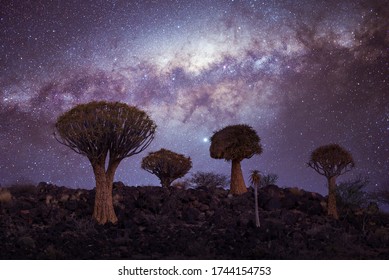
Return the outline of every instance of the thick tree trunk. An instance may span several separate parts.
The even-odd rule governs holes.
[[[170,187],[170,186],[172,182],[173,181],[169,178],[160,178],[160,180],[162,187],[166,188]]]
[[[116,223],[118,220],[114,210],[113,204],[112,193],[112,186],[114,174],[116,169],[111,165],[106,174],[104,164],[97,164],[93,166],[96,183],[96,190],[93,217],[99,224],[105,224],[109,222],[112,223]]]
[[[338,215],[336,203],[336,176],[328,178],[328,185],[329,191],[327,209],[328,207],[328,215],[333,217],[333,218],[337,219],[339,218]]]
[[[247,190],[244,180],[241,168],[240,160],[232,160],[231,177],[230,193],[235,195],[239,195],[244,193],[248,191]]]

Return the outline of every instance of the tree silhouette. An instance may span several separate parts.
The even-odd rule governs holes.
[[[389,186],[387,185],[380,187],[379,189],[374,192],[372,196],[378,201],[384,204],[389,205]]]
[[[258,202],[258,188],[260,187],[261,181],[261,176],[259,171],[257,170],[252,170],[250,176],[250,182],[253,187],[254,187],[255,203],[255,211],[256,227],[260,227],[259,215]]]
[[[231,174],[231,183],[230,192],[233,194],[241,194],[247,192],[247,189],[244,180],[241,168],[241,161],[246,158],[251,158],[253,155],[262,153],[262,148],[260,144],[260,139],[255,130],[248,125],[240,124],[238,125],[234,125],[228,126],[218,131],[211,137],[210,156],[216,159],[224,159],[228,161],[232,161]]]
[[[369,179],[360,174],[356,177],[345,181],[343,181],[337,184],[336,189],[337,207],[341,206],[344,209],[348,211],[352,209],[361,208],[366,208],[369,203],[372,202],[373,197],[366,192],[366,188],[369,184]]]
[[[271,185],[275,185],[277,182],[279,176],[278,175],[273,173],[268,173],[270,174],[265,174],[261,176],[261,181],[259,186],[261,187],[265,187]]]
[[[351,154],[343,148],[337,144],[331,144],[319,147],[312,152],[308,166],[312,168],[317,172],[322,175],[326,177],[328,181],[328,187],[329,191],[328,198],[328,215],[332,216],[336,219],[338,219],[338,215],[336,203],[336,181],[337,177],[349,171],[353,168],[355,164]]]
[[[162,187],[169,187],[173,181],[186,175],[192,166],[192,162],[190,158],[180,154],[165,149],[161,149],[161,150],[154,152],[149,153],[149,155],[143,158],[141,166],[142,168],[152,174],[156,175],[160,180]]]
[[[108,222],[117,223],[117,218],[113,208],[112,193],[112,185],[115,173],[118,166],[123,159],[139,153],[146,149],[154,138],[156,126],[146,113],[136,108],[123,103],[113,103],[101,101],[99,102],[94,101],[89,103],[78,105],[58,117],[55,127],[56,128],[55,137],[62,144],[66,145],[74,151],[88,158],[92,166],[95,177],[96,185],[96,191],[93,217],[100,224],[104,224]]]
[[[208,189],[213,189],[219,187],[225,188],[228,184],[229,186],[229,181],[227,176],[223,174],[219,174],[212,172],[205,172],[199,171],[197,172],[192,174],[192,176],[188,181],[191,187],[195,188],[204,187]]]

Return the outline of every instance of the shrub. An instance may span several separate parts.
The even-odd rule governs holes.
[[[31,183],[13,183],[15,184],[11,184],[8,189],[12,195],[18,197],[16,196],[34,195],[36,194],[38,190],[36,186]]]
[[[275,185],[279,177],[278,175],[273,173],[268,173],[270,174],[262,175],[261,178],[260,187],[265,187],[269,185]]]
[[[230,182],[229,181],[227,176],[223,174],[219,174],[211,172],[204,172],[198,171],[200,172],[193,173],[191,178],[188,180],[190,188],[197,188],[201,187],[208,188],[213,188],[220,187],[224,188],[228,186]]]
[[[354,209],[357,208],[366,208],[370,201],[370,197],[365,190],[369,183],[369,179],[360,175],[358,177],[345,181],[340,182],[337,186],[336,193],[337,203],[344,208]]]
[[[372,194],[372,197],[379,202],[383,204],[389,205],[389,187],[382,187],[380,188]]]

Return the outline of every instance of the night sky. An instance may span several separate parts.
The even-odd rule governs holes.
[[[254,127],[261,139],[263,154],[243,161],[242,165],[247,185],[249,170],[279,174],[278,184],[326,193],[326,180],[306,164],[313,149],[324,144],[337,143],[351,151],[357,167],[337,181],[362,175],[370,177],[370,188],[389,186],[389,0],[362,1],[354,0],[219,1],[215,0],[177,1],[118,1],[0,0],[0,185],[44,181],[71,187],[93,188],[94,184],[92,169],[87,159],[57,142],[53,136],[55,120],[59,115],[77,104],[95,100],[121,101],[145,110],[158,125],[155,139],[145,152],[122,161],[114,181],[122,181],[127,185],[159,185],[158,178],[140,168],[141,160],[149,152],[165,148],[191,157],[193,162],[192,172],[201,171],[229,174],[231,166],[227,161],[209,158],[209,140],[213,133],[227,125],[244,123]]]

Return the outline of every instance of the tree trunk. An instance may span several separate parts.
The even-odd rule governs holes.
[[[254,184],[255,192],[255,213],[256,223],[256,227],[260,227],[259,213],[258,200],[258,184]]]
[[[173,181],[169,178],[165,177],[164,178],[160,178],[160,181],[163,188],[167,188],[170,187],[170,186],[172,182]]]
[[[93,167],[96,183],[95,203],[94,206],[93,218],[100,224],[106,224],[107,222],[116,223],[118,220],[113,207],[112,190],[113,179],[116,168],[110,165],[106,174],[104,164],[95,164]]]
[[[337,219],[339,218],[338,215],[336,203],[336,176],[335,176],[328,178],[328,185],[329,191],[327,209],[328,207],[328,215],[333,217],[333,218]]]
[[[244,180],[241,168],[240,160],[232,160],[231,177],[230,193],[234,195],[239,195],[244,193],[248,191],[247,190]]]

